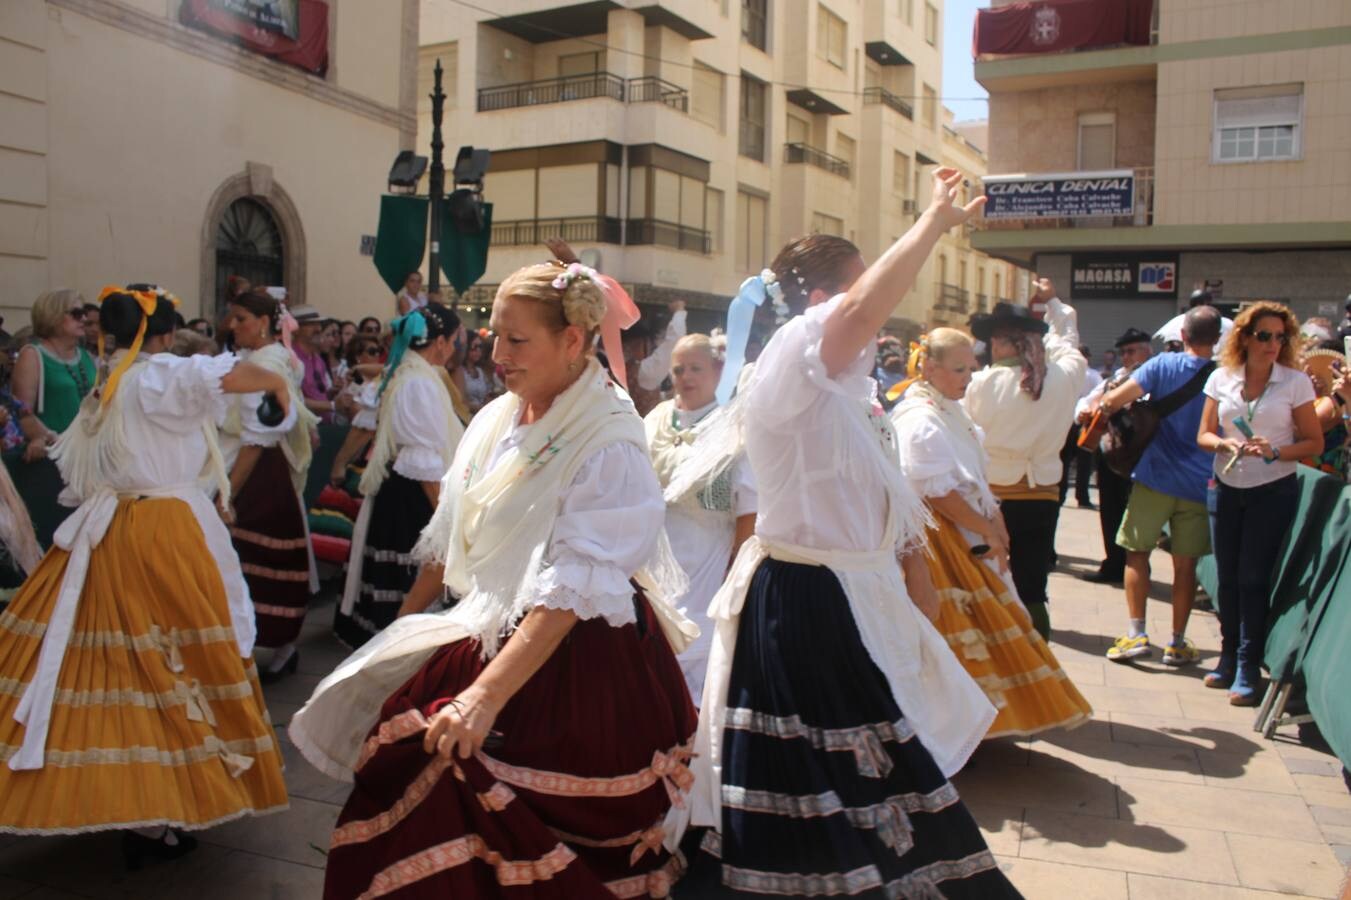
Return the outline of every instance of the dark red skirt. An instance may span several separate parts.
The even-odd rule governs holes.
[[[258,632],[256,645],[266,648],[282,647],[295,641],[300,633],[310,596],[309,561],[306,532],[299,499],[292,481],[290,468],[280,447],[264,448],[249,477],[233,501],[235,521],[229,530],[254,604]]]
[[[578,900],[667,896],[681,864],[661,847],[661,825],[679,787],[689,787],[688,752],[697,717],[678,664],[646,601],[637,597],[638,624],[615,628],[598,619],[580,621],[553,655],[504,708],[493,727],[502,739],[468,760],[446,761],[421,749],[426,719],[474,681],[484,667],[477,640],[444,646],[386,703],[357,765],[354,788],[337,823],[328,860],[324,897],[328,900],[394,895],[400,898],[552,898]]]

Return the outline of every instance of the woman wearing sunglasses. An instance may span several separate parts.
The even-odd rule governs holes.
[[[13,377],[14,395],[34,410],[48,434],[48,444],[68,427],[77,414],[82,399],[94,386],[96,370],[93,358],[81,345],[85,335],[85,303],[82,294],[70,288],[46,292],[33,303],[31,315],[36,342],[20,350]]]
[[[1310,378],[1299,370],[1295,343],[1299,326],[1291,310],[1278,303],[1263,301],[1244,308],[1236,318],[1233,332],[1220,349],[1220,366],[1210,376],[1204,389],[1206,399],[1198,435],[1199,447],[1216,454],[1215,471],[1218,487],[1214,532],[1222,641],[1220,661],[1204,682],[1209,687],[1229,690],[1229,703],[1239,706],[1255,705],[1264,650],[1270,579],[1283,536],[1290,528],[1297,507],[1296,461],[1322,452],[1322,433],[1315,410],[1315,395]]]

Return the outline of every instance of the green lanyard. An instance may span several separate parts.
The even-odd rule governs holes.
[[[1244,400],[1247,411],[1246,419],[1251,425],[1254,421],[1255,414],[1262,400],[1270,388],[1271,384],[1270,379],[1256,399],[1252,401]]]

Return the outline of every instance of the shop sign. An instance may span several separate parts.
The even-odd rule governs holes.
[[[1072,254],[1071,259],[1071,299],[1177,299],[1177,254]]]
[[[1023,219],[1134,216],[1134,170],[1125,169],[1109,171],[1030,175],[986,176],[983,180],[987,203],[983,214],[988,219]]]

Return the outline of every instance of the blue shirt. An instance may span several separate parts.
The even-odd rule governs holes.
[[[1199,448],[1196,440],[1205,400],[1205,394],[1198,391],[1195,397],[1181,408],[1160,422],[1159,428],[1132,474],[1134,480],[1156,491],[1179,498],[1205,504],[1207,484],[1213,467],[1213,457]],[[1154,356],[1134,371],[1130,377],[1150,396],[1151,401],[1158,402],[1185,385],[1209,360],[1183,353],[1173,352]]]

